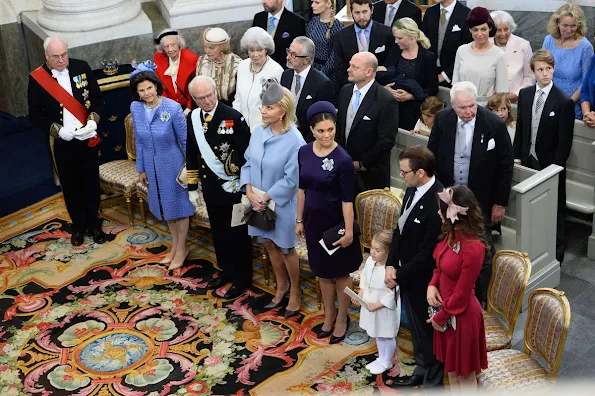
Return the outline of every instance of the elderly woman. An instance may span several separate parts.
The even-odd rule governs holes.
[[[274,80],[268,80],[262,93],[262,124],[257,124],[253,131],[245,156],[246,161],[241,170],[240,182],[254,211],[262,211],[269,205],[269,201],[274,201],[275,227],[271,232],[249,225],[248,230],[249,234],[256,237],[258,241],[264,244],[274,269],[277,285],[275,297],[265,308],[272,309],[281,306],[286,295],[290,293],[289,301],[285,311],[285,318],[298,314],[301,304],[301,291],[299,285],[299,259],[295,249],[297,237],[294,231],[297,209],[298,173],[298,149],[306,143],[296,126],[295,105],[292,93]]]
[[[586,28],[585,15],[581,8],[573,4],[564,4],[551,17],[548,24],[548,34],[543,43],[543,48],[549,50],[554,56],[556,67],[554,72],[553,81],[557,86],[577,103],[575,107],[575,119],[582,119],[582,112],[579,104],[581,85],[587,73],[594,48],[585,36]]]
[[[453,85],[461,81],[470,81],[478,88],[478,100],[484,102],[496,92],[509,93],[507,62],[505,53],[490,42],[489,38],[494,36],[496,30],[495,25],[487,9],[480,7],[475,7],[469,14],[465,20],[465,25],[469,30],[473,39],[471,43],[460,46],[456,54],[452,81]]]
[[[240,44],[242,52],[248,54],[249,58],[243,60],[239,63],[237,77],[237,86],[235,98],[233,102],[233,107],[243,115],[252,131],[260,124],[262,120],[260,111],[261,101],[262,83],[268,79],[276,78],[279,82],[284,69],[269,56],[275,51],[275,45],[271,36],[264,29],[257,27],[253,27],[248,29],[242,38]]]
[[[591,61],[590,66],[582,85],[580,99],[580,104],[583,116],[583,120],[587,125],[591,127],[595,127],[595,54]]]
[[[242,59],[237,55],[231,52],[230,43],[230,38],[226,31],[220,28],[206,28],[203,34],[203,43],[205,55],[201,57],[196,64],[196,76],[202,75],[210,77],[215,80],[217,87],[217,94],[218,100],[227,105],[231,106],[235,96],[238,67]]]
[[[306,34],[315,44],[316,51],[312,66],[326,75],[335,84],[334,58],[333,51],[333,42],[335,34],[344,27],[339,20],[335,18],[336,12],[336,4],[335,0],[311,0],[311,7],[314,15],[307,24],[306,29]]]
[[[506,58],[508,65],[508,78],[509,82],[508,95],[508,99],[512,102],[517,102],[520,89],[535,84],[535,79],[530,67],[530,61],[533,53],[531,47],[530,42],[518,36],[511,34],[516,30],[517,25],[511,15],[504,11],[495,11],[490,14],[494,22],[496,29],[496,34],[490,41],[505,52]]]
[[[163,84],[164,88],[163,96],[171,99],[179,103],[185,110],[191,98],[188,92],[188,84],[191,76],[193,76],[198,59],[197,55],[185,47],[185,41],[176,31],[169,29],[164,29],[155,41],[157,45],[157,50],[154,55],[154,62],[157,66],[156,74]]]
[[[155,64],[150,61],[144,61],[131,73],[130,88],[134,100],[130,107],[135,133],[136,154],[137,154],[136,164],[140,182],[148,187],[149,210],[159,220],[166,220],[172,236],[171,250],[160,263],[171,263],[169,269],[173,269],[181,267],[187,255],[186,240],[189,224],[189,216],[194,215],[194,208],[188,199],[188,191],[175,181],[185,161],[187,130],[186,121],[180,105],[173,100],[163,97],[164,87],[155,73]]]

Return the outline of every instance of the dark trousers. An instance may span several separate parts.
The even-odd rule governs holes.
[[[235,227],[231,227],[232,209],[233,205],[210,205],[206,201],[206,205],[210,223],[217,262],[222,271],[221,275],[225,279],[233,282],[233,284],[239,287],[246,287],[252,284],[252,242],[247,229],[246,225]]]
[[[96,147],[88,147],[87,142],[74,139],[69,142],[59,139],[55,139],[54,152],[56,165],[67,209],[72,222],[72,232],[81,232],[90,231],[101,227],[101,221],[98,217],[100,197],[98,161],[98,152]]]
[[[401,291],[401,295],[402,303],[405,309],[413,344],[416,367],[413,373],[413,378],[423,378],[423,386],[430,386],[442,384],[444,371],[444,367],[442,363],[436,359],[433,349],[433,329],[432,325],[426,322],[428,316],[426,294],[426,289],[420,286],[419,290],[413,290]]]
[[[566,199],[565,168],[559,173],[558,196],[558,205],[556,231],[556,258],[561,264],[564,259],[565,242],[564,231],[564,218],[566,210]],[[540,164],[538,160],[531,155],[529,155],[528,162],[528,167],[539,171],[546,167]]]
[[[489,284],[492,276],[493,258],[495,254],[495,248],[493,243],[492,232],[493,226],[491,222],[491,207],[489,212],[484,212],[484,237],[489,245],[485,255],[484,261],[481,268],[480,273],[475,285],[475,295],[485,309],[486,306]]]

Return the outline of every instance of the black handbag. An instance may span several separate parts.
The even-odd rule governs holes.
[[[242,221],[251,226],[261,229],[265,231],[272,231],[275,229],[275,225],[276,215],[274,211],[267,207],[263,211],[259,212],[255,211],[251,206],[245,210]]]
[[[342,222],[337,225],[331,228],[324,232],[322,238],[327,248],[330,249],[337,247],[332,245],[345,235],[345,224],[346,223]],[[353,236],[354,240],[359,237],[360,233],[359,225],[354,220],[353,227]]]

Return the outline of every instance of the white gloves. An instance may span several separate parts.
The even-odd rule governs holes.
[[[199,191],[190,191],[188,192],[189,196],[189,199],[192,205],[196,208],[198,208],[200,205],[200,200]]]
[[[95,121],[91,120],[88,120],[87,124],[83,127],[78,129],[74,132],[76,138],[80,140],[85,140],[90,138],[96,136],[97,125]]]
[[[73,131],[70,130],[63,127],[61,127],[59,131],[59,138],[65,141],[71,141],[75,136],[73,132]]]

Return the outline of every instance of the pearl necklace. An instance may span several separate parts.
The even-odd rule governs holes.
[[[157,107],[161,104],[162,100],[162,98],[160,95],[159,97],[155,103],[156,104],[150,105],[144,104],[146,108],[153,109]]]
[[[250,65],[249,66],[250,70],[253,74],[257,74],[261,72],[266,64],[269,58],[268,59],[268,55],[267,58],[263,64],[260,67],[257,71],[255,69],[254,71],[253,63],[254,62],[250,61]]]

